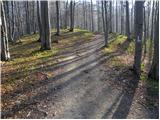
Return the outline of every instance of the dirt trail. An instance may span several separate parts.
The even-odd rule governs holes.
[[[67,62],[60,60],[58,64],[52,68],[55,73],[55,77],[50,79],[43,85],[32,90],[35,95],[19,103],[17,101],[17,105],[13,107],[13,109],[2,112],[2,115],[5,119],[5,116],[13,118],[81,118],[79,119],[90,118],[152,118],[157,117],[150,114],[150,111],[136,101],[137,98],[134,97],[136,90],[135,88],[138,87],[138,82],[131,72],[127,69],[121,70],[124,75],[114,76],[114,73],[118,73],[119,71],[114,70],[108,66],[105,62],[114,56],[120,56],[120,53],[116,53],[109,55],[105,55],[100,51],[104,44],[103,39],[101,35],[95,35],[94,41],[74,46],[78,50],[83,50],[80,52],[75,52],[73,55],[71,52],[74,50],[70,50],[69,55],[65,56],[64,60],[68,60]],[[127,89],[131,89],[129,93]]]

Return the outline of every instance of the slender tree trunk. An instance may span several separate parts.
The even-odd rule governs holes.
[[[94,32],[94,24],[93,11],[93,5],[92,0],[91,1],[91,18],[92,22],[91,20],[92,24],[92,32]]]
[[[150,19],[150,6],[151,2],[149,0],[148,5],[148,15],[147,28],[147,38],[149,38],[149,33],[150,27],[149,25],[150,21],[149,23]]]
[[[68,0],[67,0],[65,10],[65,23],[64,28],[67,29],[68,19]]]
[[[145,6],[144,9],[144,59],[147,51],[146,50],[146,36],[147,38],[146,33],[146,19],[145,10]]]
[[[30,20],[30,16],[29,7],[29,1],[26,1],[26,28],[27,34],[31,34]]]
[[[42,24],[40,12],[40,5],[38,0],[37,1],[37,17],[39,30],[39,40],[37,41],[41,42],[42,36]]]
[[[117,0],[116,1],[116,32],[118,32],[118,9],[117,4]]]
[[[70,3],[70,30],[68,31],[73,32],[74,28],[74,7],[75,1],[73,4],[73,0],[71,0]]]
[[[107,6],[107,2],[109,1],[104,1],[104,5],[105,13],[105,34],[104,32],[105,36],[105,46],[108,47],[108,20],[107,17],[108,19],[107,13],[108,15]]]
[[[104,1],[100,1],[102,2],[102,15],[103,27],[103,31],[105,34],[106,28],[105,27],[105,23],[104,10]]]
[[[136,35],[135,46],[135,50],[134,63],[133,68],[138,77],[140,77],[141,73],[141,65],[142,49],[142,39],[143,23],[143,7],[144,1],[135,1],[135,26],[136,30],[135,28]]]
[[[153,51],[152,53],[153,48],[152,50],[153,46],[153,42],[154,36],[153,37],[154,33],[154,22],[155,8],[155,1],[153,1],[152,12],[151,25],[151,35],[150,39],[149,52],[149,65],[151,63]],[[147,30],[147,34],[150,34],[148,32]],[[149,29],[149,28],[148,27],[148,29]],[[148,35],[147,36],[148,38]]]
[[[8,43],[8,38],[7,33],[8,35],[7,30],[6,21],[4,9],[3,3],[1,0],[0,4],[1,8],[1,20],[2,24],[0,24],[1,26],[1,60],[4,61],[11,59],[10,58],[9,48]]]
[[[127,38],[130,42],[131,37],[130,39],[130,29],[129,16],[129,5],[127,0],[126,2],[126,28]]]
[[[99,1],[95,1],[97,2],[97,28],[99,33],[101,31],[100,26],[100,10],[99,6],[100,8]]]
[[[155,33],[154,38],[154,53],[152,63],[151,68],[149,72],[148,77],[154,79],[158,81],[159,79],[159,2],[157,5],[157,12],[155,18],[155,31],[154,35]]]
[[[12,11],[12,22],[11,20],[12,24],[11,37],[11,41],[14,42],[14,38],[15,30],[15,23],[14,10],[14,1],[11,1]]]
[[[123,28],[124,24],[123,21],[124,23],[123,18],[123,13],[124,15],[123,10],[123,1],[120,1],[121,5],[121,34],[123,34]]]
[[[112,1],[110,1],[110,7],[109,5],[110,13],[110,25],[109,23],[110,27],[110,31],[108,32],[112,33]]]
[[[56,35],[59,36],[60,34],[60,25],[59,21],[60,21],[59,8],[59,1],[56,1],[56,15],[57,21],[55,22],[57,22],[56,26],[57,30]]]

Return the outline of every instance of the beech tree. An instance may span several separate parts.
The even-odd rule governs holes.
[[[0,22],[1,26],[1,60],[4,61],[11,59],[10,58],[9,48],[8,41],[8,36],[6,22],[5,14],[4,9],[3,3],[4,2],[0,1],[1,11],[1,24]]]
[[[41,38],[41,49],[43,50],[47,50],[51,49],[51,39],[50,26],[49,11],[48,5],[48,1],[40,1],[41,5],[41,15],[40,13],[41,17],[42,23],[41,25],[42,29],[41,35],[42,33]]]
[[[134,61],[133,68],[138,77],[140,77],[141,73],[141,65],[142,49],[142,40],[143,24],[143,7],[144,1],[135,1],[135,31],[136,35],[135,44],[135,52]]]

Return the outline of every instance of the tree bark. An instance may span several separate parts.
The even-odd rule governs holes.
[[[156,7],[157,11],[155,18],[155,25],[154,40],[154,53],[152,61],[152,64],[149,72],[148,77],[158,81],[159,79],[159,4],[157,4],[157,9]]]
[[[41,1],[41,13],[42,27],[42,31],[41,35],[42,33],[41,40],[41,49],[44,50],[50,50],[51,48],[51,41],[50,26],[50,19],[49,14],[48,1]]]
[[[108,19],[107,12],[108,14],[107,9],[107,1],[104,1],[104,7],[105,11],[104,9],[105,13],[105,34],[104,32],[105,36],[105,46],[108,47],[108,21],[107,17]]]
[[[40,12],[40,5],[38,0],[37,1],[37,17],[39,30],[39,40],[37,41],[41,42],[42,36],[42,24]]]
[[[6,21],[4,9],[3,2],[2,1],[0,2],[1,6],[1,21],[2,19],[1,23],[2,22],[0,26],[1,26],[1,59],[2,61],[6,61],[10,59],[9,47],[8,42],[8,38],[7,33],[8,35],[7,30]]]
[[[91,18],[92,28],[92,32],[94,32],[94,24],[93,11],[93,5],[92,0],[91,1]]]
[[[68,31],[73,32],[74,28],[74,12],[75,0],[73,4],[73,0],[71,0],[70,3],[70,30]]]
[[[117,0],[116,1],[116,32],[118,32],[118,9],[117,4]]]
[[[112,33],[112,1],[110,1],[110,7],[109,5],[110,13],[110,25],[109,23],[110,27],[110,31],[108,32]]]
[[[142,49],[142,39],[143,23],[143,7],[144,1],[135,1],[135,29],[136,27],[135,31],[136,33],[135,48],[135,52],[134,61],[133,68],[137,76],[140,77],[141,73],[141,65]]]
[[[57,21],[55,22],[57,22],[56,26],[57,32],[56,30],[56,35],[59,36],[60,34],[60,22],[59,24],[60,20],[59,9],[59,1],[56,1],[56,15]]]
[[[130,28],[129,15],[129,4],[127,0],[126,2],[126,28],[127,38],[130,42]]]

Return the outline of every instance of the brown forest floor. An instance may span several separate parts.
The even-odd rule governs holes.
[[[2,63],[2,80],[1,89],[2,101],[1,105],[2,111],[2,118],[82,118],[80,119],[87,118],[158,118],[158,83],[148,80],[145,76],[145,71],[140,79],[136,78],[130,69],[133,63],[133,42],[126,41],[126,37],[122,35],[114,34],[109,35],[110,44],[108,48],[104,48],[104,39],[102,35],[93,33],[83,30],[77,30],[72,33],[63,30],[61,35],[59,37],[52,35],[53,49],[48,51],[39,51],[40,45],[37,41],[38,35],[27,36],[22,38],[22,43],[18,43],[14,45],[10,45],[10,49],[12,60],[4,63]],[[55,43],[53,42],[58,39],[60,43]]]

